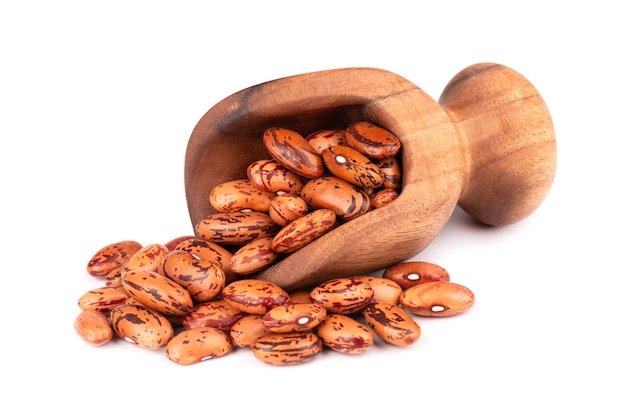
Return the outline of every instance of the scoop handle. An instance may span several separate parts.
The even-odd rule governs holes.
[[[491,63],[478,63],[464,69],[451,79],[441,94],[438,102],[452,121],[465,154],[465,180],[458,205],[476,220],[489,225],[498,226],[517,222],[534,212],[545,199],[554,180],[556,168],[556,144],[554,126],[547,106],[535,87],[521,74],[503,65]]]

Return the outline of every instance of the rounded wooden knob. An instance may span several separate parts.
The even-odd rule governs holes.
[[[534,209],[527,206],[512,214],[508,211],[509,205],[520,203],[535,206],[548,189],[545,185],[526,192],[526,196],[507,189],[507,185],[533,186],[534,175],[520,173],[530,156],[531,136],[551,135],[542,130],[552,124],[526,124],[519,111],[508,112],[506,100],[490,100],[505,94],[492,85],[490,94],[481,90],[480,82],[489,82],[489,73],[474,76],[479,82],[464,82],[462,73],[450,82],[439,103],[410,81],[389,71],[369,68],[347,68],[305,74],[274,80],[239,91],[218,103],[202,117],[192,132],[187,149],[185,163],[185,187],[189,212],[193,226],[214,211],[209,202],[209,193],[215,185],[231,180],[246,178],[246,169],[252,162],[269,156],[262,139],[263,132],[272,125],[294,130],[305,136],[320,129],[344,128],[357,121],[370,121],[393,132],[401,141],[402,187],[399,197],[389,204],[343,224],[255,276],[275,283],[288,290],[311,286],[332,278],[371,273],[412,257],[428,246],[446,224],[458,203],[479,220],[493,224],[513,222]],[[522,78],[501,70],[515,85],[524,83]],[[497,174],[507,174],[511,164],[513,179],[499,180]],[[479,116],[491,126],[473,125]],[[519,145],[517,136],[527,136],[525,143]],[[502,78],[499,85],[505,89],[511,87]],[[508,98],[520,106],[527,105],[520,96],[521,102]],[[485,206],[482,197],[493,192]],[[517,162],[509,164],[511,153]],[[510,118],[516,121],[506,127]]]
[[[457,74],[446,86],[440,97],[439,102],[453,122],[462,145],[466,147],[466,178],[458,204],[470,215],[479,221],[491,225],[502,225],[514,223],[530,215],[544,200],[554,179],[556,167],[556,139],[551,117],[545,102],[532,84],[519,73],[503,65],[488,63],[482,63],[468,67]]]

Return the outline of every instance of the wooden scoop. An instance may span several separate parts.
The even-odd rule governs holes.
[[[457,204],[478,221],[493,226],[515,223],[532,213],[545,198],[554,179],[556,163],[556,144],[552,120],[543,99],[529,81],[514,70],[498,64],[483,63],[470,66],[456,75],[445,88],[438,103],[405,78],[388,71],[370,68],[350,68],[316,72],[279,79],[244,89],[219,102],[202,117],[194,129],[188,143],[185,162],[185,190],[192,225],[214,212],[209,202],[209,194],[214,185],[231,180],[246,178],[246,168],[252,161],[269,158],[262,140],[263,131],[272,125],[295,130],[304,136],[321,129],[344,128],[351,123],[364,120],[380,125],[395,134],[402,143],[401,155],[403,184],[399,197],[388,205],[345,223],[255,276],[273,282],[288,290],[309,287],[333,278],[371,273],[415,256],[429,245],[448,221]]]

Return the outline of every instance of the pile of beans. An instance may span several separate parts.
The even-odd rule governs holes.
[[[362,121],[351,124],[345,129],[319,130],[304,137],[295,131],[279,127],[269,127],[263,134],[263,142],[268,153],[267,159],[256,160],[246,168],[246,178],[221,183],[212,188],[208,201],[216,212],[196,223],[195,233],[201,238],[221,244],[242,246],[236,253],[230,269],[238,275],[249,275],[269,267],[287,255],[305,246],[339,225],[396,200],[401,188],[401,168],[398,155],[401,148],[400,140],[387,130],[370,122]]]
[[[467,287],[451,282],[448,272],[438,265],[421,261],[399,263],[384,270],[382,276],[364,275],[333,279],[306,290],[288,291],[270,282],[256,279],[254,275],[341,224],[393,201],[402,187],[399,159],[400,141],[388,131],[369,122],[357,122],[342,130],[321,130],[304,137],[293,130],[270,126],[264,133],[263,140],[270,156],[247,166],[247,178],[223,183],[212,189],[209,201],[217,212],[196,223],[195,235],[183,236],[166,242],[143,245],[136,241],[126,240],[104,246],[93,255],[86,266],[90,275],[104,280],[104,286],[87,291],[78,301],[80,312],[74,322],[75,331],[88,343],[99,347],[118,337],[145,349],[165,349],[166,357],[177,364],[186,365],[225,355],[237,348],[251,349],[257,359],[272,365],[291,365],[310,361],[325,348],[347,354],[359,354],[372,347],[376,337],[392,345],[406,346],[417,342],[422,331],[413,316],[450,316],[466,311],[474,304],[474,294]]]
[[[474,294],[465,286],[451,282],[449,272],[440,266],[424,261],[402,262],[385,269],[381,276],[366,275],[332,279],[307,290],[286,291],[270,282],[252,278],[236,278],[221,265],[233,255],[218,244],[192,236],[184,236],[163,244],[142,245],[134,241],[121,241],[106,246],[97,251],[86,266],[90,275],[104,279],[105,285],[88,291],[77,300],[80,311],[74,323],[75,332],[90,345],[101,346],[118,337],[145,349],[164,349],[168,359],[180,365],[187,365],[229,354],[238,348],[251,350],[258,360],[273,365],[290,365],[308,362],[325,349],[347,354],[358,354],[372,348],[376,337],[391,345],[407,346],[416,342],[422,333],[415,317],[437,317],[452,316],[468,310],[475,302]]]

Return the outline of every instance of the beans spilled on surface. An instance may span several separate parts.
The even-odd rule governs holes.
[[[209,201],[216,212],[197,223],[194,235],[186,235],[162,243],[142,244],[133,240],[123,240],[102,247],[88,260],[87,273],[104,281],[103,286],[88,291],[78,299],[79,313],[74,322],[75,331],[87,343],[97,347],[119,338],[146,349],[164,349],[166,357],[174,363],[186,366],[246,349],[259,360],[270,365],[294,365],[310,361],[324,350],[348,354],[360,354],[371,348],[377,339],[390,345],[407,346],[416,343],[420,337],[419,317],[445,317],[463,313],[474,304],[475,298],[471,289],[450,281],[450,275],[443,267],[424,261],[403,262],[386,268],[381,276],[365,275],[336,278],[304,290],[287,291],[272,283],[254,278],[255,274],[345,222],[394,201],[401,189],[400,142],[392,133],[369,122],[357,122],[342,130],[320,130],[305,137],[294,131],[278,127],[268,128],[262,137],[269,157],[254,162],[245,170],[248,178],[223,183],[212,189]]]

